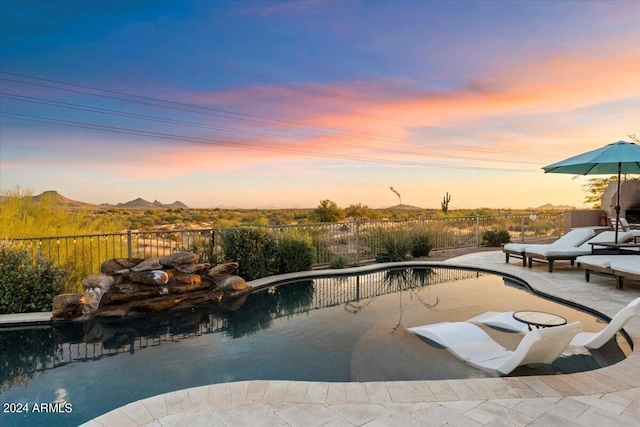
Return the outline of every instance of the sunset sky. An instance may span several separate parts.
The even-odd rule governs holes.
[[[178,199],[192,207],[284,208],[317,206],[320,200],[333,199],[341,208],[358,202],[375,208],[396,205],[399,199],[389,188],[398,190],[404,204],[437,209],[446,192],[452,195],[450,208],[529,208],[548,203],[583,207],[585,177],[543,173],[542,166],[640,133],[640,1],[137,1],[0,1],[0,189],[55,190],[72,199],[96,204],[125,202],[138,197],[170,203]]]

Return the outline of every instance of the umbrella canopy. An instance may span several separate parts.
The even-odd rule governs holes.
[[[618,230],[620,207],[620,178],[621,174],[640,174],[640,145],[634,143],[622,141],[618,141],[607,145],[598,149],[574,156],[567,159],[542,168],[547,173],[561,173],[581,175],[602,174],[617,174],[618,189],[617,193],[615,242],[617,243],[618,239]]]

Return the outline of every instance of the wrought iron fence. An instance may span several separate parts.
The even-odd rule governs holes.
[[[478,246],[482,245],[482,234],[488,230],[508,230],[512,241],[525,241],[544,237],[561,236],[563,228],[563,214],[531,216],[483,216],[452,218],[420,219],[396,221],[353,221],[349,222],[276,226],[265,226],[277,238],[293,233],[308,236],[312,243],[315,257],[314,267],[327,266],[336,256],[342,256],[351,264],[359,264],[373,260],[383,249],[381,236],[386,232],[401,231],[415,232],[424,231],[430,235],[433,250]],[[219,236],[225,229],[189,229],[168,231],[145,231],[131,230],[121,233],[26,238],[12,239],[21,242],[30,248],[34,256],[41,254],[72,273],[72,278],[80,280],[90,274],[98,273],[102,262],[111,258],[139,258],[160,257],[179,251],[192,251],[200,254],[202,262],[218,263],[225,259]]]

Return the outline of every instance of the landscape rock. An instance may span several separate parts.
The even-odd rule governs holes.
[[[178,271],[183,273],[187,273],[200,274],[204,271],[209,269],[211,264],[207,263],[201,263],[199,264],[191,264],[177,265],[173,268]]]
[[[150,258],[143,261],[130,269],[132,271],[136,272],[145,271],[160,270],[164,267],[160,263],[158,258]]]
[[[122,318],[137,313],[155,313],[175,309],[191,308],[199,305],[217,303],[222,307],[238,307],[245,301],[250,289],[242,277],[230,275],[239,267],[237,261],[212,267],[209,263],[198,263],[200,255],[189,252],[177,252],[164,257],[144,259],[134,258],[113,258],[101,264],[101,274],[91,275],[83,279],[84,293],[58,295],[54,299],[53,319],[86,319],[90,317],[103,318]],[[100,331],[90,331],[87,336],[97,336]]]
[[[114,258],[106,261],[101,264],[100,271],[105,274],[113,275],[123,273],[121,272],[126,271],[144,261],[144,258]]]
[[[123,273],[123,277],[128,280],[132,282],[150,285],[166,285],[169,280],[169,276],[165,271],[159,270],[154,270],[150,271],[131,271]]]
[[[160,297],[149,300],[138,301],[130,304],[131,310],[141,312],[159,312],[166,311],[176,306],[182,302],[186,297],[178,297],[167,295],[168,296]]]
[[[52,319],[55,320],[66,319],[83,318],[97,309],[99,301],[99,296],[93,292],[86,292],[82,293],[68,293],[55,296],[53,300]]]
[[[244,279],[239,276],[229,276],[216,283],[220,289],[224,291],[243,291],[248,289],[248,285]]]
[[[206,275],[213,279],[216,282],[228,277],[238,268],[239,264],[236,262],[227,263],[215,266],[207,271]]]
[[[112,276],[104,274],[97,274],[95,275],[90,275],[84,278],[82,282],[82,285],[85,292],[93,291],[98,293],[103,294],[108,291],[110,287],[114,284],[115,280]]]
[[[197,263],[199,259],[199,255],[191,252],[182,251],[171,254],[164,257],[160,258],[159,262],[164,266],[173,267],[180,265],[189,264],[193,264]]]

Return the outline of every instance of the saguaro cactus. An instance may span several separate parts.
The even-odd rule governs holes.
[[[441,207],[443,212],[446,214],[448,213],[449,205],[450,199],[451,201],[451,197],[447,192],[445,196],[444,195],[443,200],[441,203]]]

